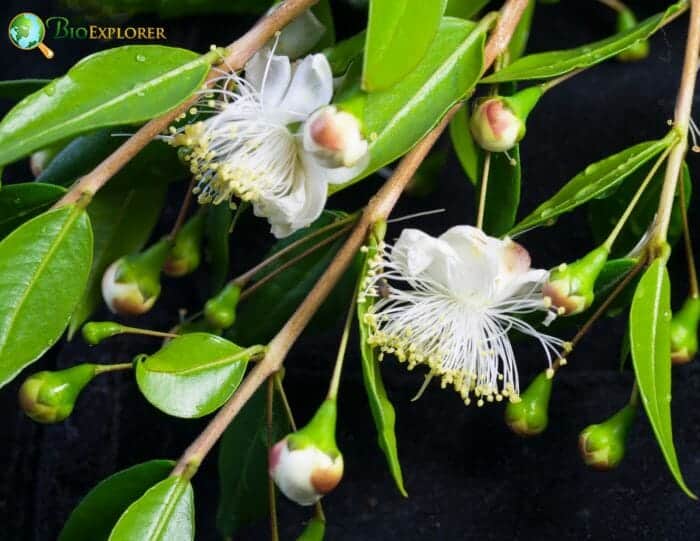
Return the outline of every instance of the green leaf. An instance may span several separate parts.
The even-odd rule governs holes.
[[[99,130],[76,138],[57,154],[37,179],[38,182],[56,184],[67,187],[71,185],[80,177],[91,171],[125,141],[124,137],[111,134],[134,131],[126,126],[125,128],[112,128]],[[176,149],[161,141],[153,141],[142,150],[111,179],[109,184],[127,184],[131,187],[180,180],[188,175],[187,169],[183,166],[178,158]]]
[[[344,75],[348,70],[351,64],[360,58],[364,49],[366,35],[365,30],[336,44],[332,47],[327,48],[323,52],[330,64],[333,75],[337,77]]]
[[[205,227],[206,251],[209,268],[208,278],[211,291],[217,292],[223,288],[228,277],[230,264],[230,230],[233,219],[233,214],[229,205],[210,205],[207,209]]]
[[[529,1],[515,29],[508,45],[509,61],[511,63],[517,60],[524,54],[529,37],[535,9],[536,0]]]
[[[0,191],[0,240],[25,221],[46,210],[66,192],[61,187],[39,183],[24,183],[5,186]]]
[[[221,492],[217,514],[217,528],[223,536],[232,538],[235,532],[243,526],[264,518],[268,513],[268,437],[266,423],[266,395],[267,389],[263,387],[255,393],[228,427],[221,439],[218,462],[219,468],[219,484]],[[272,443],[276,442],[288,433],[289,428],[279,395],[275,393],[273,408]]]
[[[109,537],[109,541],[190,541],[194,539],[194,497],[191,484],[186,480],[180,477],[168,477],[147,490],[145,494],[129,506],[127,510],[122,514]]]
[[[576,69],[590,67],[618,54],[642,40],[646,39],[654,33],[672,17],[687,8],[687,2],[683,1],[674,4],[665,11],[648,18],[629,30],[614,35],[606,39],[568,50],[546,52],[529,55],[519,59],[503,69],[487,77],[483,78],[480,82],[489,84],[510,81],[542,79],[554,77],[568,73]]]
[[[478,15],[479,11],[490,2],[488,0],[448,0],[444,15],[449,16],[458,17],[466,19],[471,19]]]
[[[102,481],[89,492],[72,512],[58,537],[58,541],[106,541],[113,527],[119,518],[130,505],[152,486],[167,477],[174,466],[174,462],[167,460],[153,460],[130,467],[115,474]]]
[[[605,240],[617,223],[653,165],[649,163],[630,175],[609,198],[590,201],[588,208],[588,216],[595,243],[600,244]],[[616,240],[611,253],[622,255],[633,249],[645,234],[656,214],[665,172],[661,166],[642,195]],[[673,246],[682,235],[682,219],[680,209],[680,196],[677,192],[668,232],[668,242]],[[692,184],[688,167],[685,163],[682,170],[686,199],[686,208],[691,200]]]
[[[55,80],[42,89],[30,95],[17,104],[0,123],[0,165],[10,163],[36,150],[74,135],[102,127],[143,122],[166,112],[180,104],[200,88],[209,70],[209,55],[200,56],[191,51],[158,45],[129,45],[98,52],[80,61],[64,76]]]
[[[378,441],[379,446],[385,455],[391,473],[399,491],[403,496],[407,496],[404,484],[401,467],[399,462],[395,426],[396,417],[394,408],[388,397],[381,375],[379,361],[375,349],[368,342],[370,330],[365,320],[365,315],[373,303],[373,297],[365,296],[357,304],[357,314],[360,333],[360,345],[363,379],[375,425],[377,429]],[[377,247],[376,240],[371,235],[360,280],[364,280],[369,268],[369,262],[376,254]]]
[[[325,521],[317,517],[313,517],[307,524],[303,532],[297,539],[297,541],[323,541],[325,533]]]
[[[438,31],[423,59],[404,79],[389,90],[363,94],[356,99],[363,103],[362,113],[366,131],[370,136],[370,162],[367,168],[356,178],[343,185],[331,185],[330,192],[336,192],[354,183],[403,155],[437,124],[450,107],[470,92],[481,73],[484,41],[484,32],[476,30],[477,25],[468,21],[452,18],[443,18]]]
[[[426,53],[437,31],[448,0],[434,0],[427,2],[423,0],[370,0],[369,15],[364,61],[362,88],[369,92],[387,90],[407,76],[416,66]]]
[[[321,0],[311,7],[311,11],[314,15],[325,27],[325,31],[321,37],[320,41],[314,46],[314,51],[330,47],[335,44],[336,36],[334,21],[330,0]]]
[[[57,341],[67,325],[70,317],[85,287],[92,258],[92,232],[87,212],[75,206],[68,206],[39,215],[25,223],[0,242],[0,386],[6,384],[25,367],[32,363]]]
[[[16,101],[20,100],[26,96],[40,89],[51,81],[47,79],[20,79],[18,80],[12,80],[0,81],[0,99],[4,99]]]
[[[70,338],[102,303],[101,284],[102,277],[108,266],[122,256],[137,252],[143,247],[153,231],[165,201],[167,186],[164,182],[143,182],[143,177],[136,177],[132,187],[125,186],[123,182],[119,182],[120,174],[101,190],[96,195],[87,207],[94,233],[94,255],[86,289],[71,318],[68,331]]]
[[[344,242],[345,234],[318,249],[301,260],[278,274],[274,279],[264,284],[238,306],[236,322],[232,328],[227,331],[227,337],[239,344],[267,343],[289,318],[317,281]],[[343,312],[343,308],[338,308],[338,303],[347,306],[356,276],[355,270],[351,268],[340,282],[318,312],[313,321],[318,324],[333,324]],[[268,256],[284,248],[290,244],[337,220],[347,218],[344,214],[325,210],[322,215],[311,225],[282,240],[276,242]],[[342,225],[310,240],[288,254],[281,257],[264,269],[256,279],[264,276],[340,230]],[[260,314],[266,314],[261,319]]]
[[[644,164],[656,156],[675,141],[675,132],[671,132],[665,138],[638,144],[588,166],[567,183],[552,197],[540,205],[529,215],[513,227],[509,234],[516,234],[545,224],[552,225],[556,217],[568,212],[594,198],[606,197],[611,194],[613,189],[618,186],[620,182]]]
[[[197,332],[183,335],[170,341],[152,356],[141,355],[135,364],[136,381],[142,393],[152,405],[169,415],[186,418],[196,418],[210,413],[220,407],[233,393],[241,382],[249,360],[253,355],[262,351],[261,346],[245,349],[216,335]]]
[[[630,313],[630,340],[632,359],[640,394],[651,425],[669,469],[681,489],[691,498],[697,499],[694,493],[687,487],[680,471],[673,441],[670,403],[671,399],[670,323],[671,319],[670,292],[670,283],[664,259],[656,258],[645,272],[636,289]]]
[[[469,113],[467,107],[462,107],[457,112],[449,124],[449,132],[453,147],[460,163],[466,175],[473,185],[476,186],[480,180],[481,160],[481,153],[472,136],[469,126]]]

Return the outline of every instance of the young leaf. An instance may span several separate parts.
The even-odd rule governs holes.
[[[0,191],[0,240],[27,220],[46,210],[66,192],[63,188],[49,184],[35,183],[24,183],[22,184],[14,184],[3,187]]]
[[[75,206],[68,206],[42,214],[23,224],[0,243],[0,386],[4,385],[57,341],[67,325],[70,317],[85,287],[92,258],[92,232],[87,212]]]
[[[220,407],[233,393],[241,382],[248,362],[253,355],[261,351],[262,347],[244,349],[231,342],[212,334],[198,332],[186,334],[172,340],[151,356],[144,355],[138,358],[135,364],[135,376],[139,388],[148,401],[157,408],[169,415],[186,418],[196,418],[210,413]]]
[[[20,79],[18,80],[12,80],[0,81],[0,99],[4,99],[18,101],[22,99],[26,96],[40,89],[51,81],[48,79]]]
[[[268,514],[268,439],[266,423],[266,388],[261,388],[255,393],[228,427],[221,440],[218,458],[220,487],[221,492],[217,514],[217,526],[220,533],[227,538],[232,538],[241,527],[263,518]],[[272,443],[276,442],[288,433],[289,427],[279,396],[275,394],[273,408]]]
[[[234,214],[228,205],[210,205],[207,209],[205,228],[206,252],[209,265],[209,284],[212,292],[217,292],[223,288],[229,273],[230,255],[230,238],[229,234]]]
[[[36,150],[79,133],[102,127],[139,123],[160,115],[180,104],[200,87],[210,67],[208,55],[200,56],[191,51],[158,45],[129,45],[98,52],[80,61],[64,76],[53,81],[45,87],[22,100],[8,113],[0,124],[0,166],[9,163]]]
[[[68,333],[70,338],[93,313],[102,302],[101,281],[104,273],[108,266],[122,256],[139,251],[147,241],[157,221],[165,200],[167,185],[154,179],[142,183],[138,186],[128,187],[118,180],[118,174],[106,187],[99,191],[87,207],[94,233],[94,255],[86,289],[71,318]],[[144,177],[137,177],[141,182]]]
[[[650,162],[631,174],[610,197],[591,201],[588,206],[588,217],[594,240],[598,244],[602,243],[611,232],[651,168]],[[614,255],[622,255],[633,249],[644,235],[652,222],[656,213],[664,175],[664,168],[660,168],[645,190],[617,238],[611,252]],[[677,192],[668,232],[668,241],[672,246],[679,239],[682,233],[682,220],[680,212],[680,196]],[[687,208],[690,202],[692,189],[692,183],[688,167],[685,163],[682,169]]]
[[[192,486],[188,481],[180,477],[168,477],[153,486],[142,496],[128,507],[118,520],[109,537],[108,541],[192,541],[194,537],[194,498]]]
[[[657,258],[648,268],[641,279],[635,292],[630,313],[630,343],[633,364],[640,395],[655,435],[671,473],[682,490],[690,497],[696,499],[695,494],[687,487],[680,471],[673,440],[670,402],[671,396],[670,324],[671,318],[670,293],[670,283],[664,259]]]
[[[388,89],[400,81],[412,71],[424,56],[436,33],[448,0],[434,0],[427,2],[423,0],[370,0],[366,47],[365,49],[362,86],[365,91],[372,92]]]
[[[359,176],[345,184],[330,186],[330,192],[336,192],[358,181],[404,154],[440,120],[451,106],[471,91],[481,73],[484,41],[484,33],[476,31],[477,25],[468,21],[452,18],[443,18],[438,31],[423,59],[410,73],[391,89],[362,95],[365,130],[370,136],[370,164]]]
[[[510,234],[516,234],[546,224],[551,225],[556,217],[568,212],[594,198],[604,197],[610,195],[615,187],[630,174],[660,153],[674,141],[675,135],[671,131],[665,138],[638,144],[588,166],[567,183],[552,197],[540,205],[529,215],[511,229]]]
[[[107,541],[113,527],[119,518],[130,505],[141,496],[152,486],[168,476],[174,465],[174,461],[164,460],[152,460],[134,466],[114,474],[101,482],[86,495],[72,512],[58,537],[58,541]]]
[[[503,69],[479,81],[490,84],[511,81],[552,78],[564,74],[579,68],[587,68],[616,55],[640,41],[646,39],[654,33],[668,20],[687,8],[687,2],[681,1],[671,6],[663,12],[648,18],[629,30],[614,35],[603,40],[568,50],[546,52],[529,55],[519,59]]]
[[[362,300],[357,302],[357,314],[360,333],[360,345],[363,379],[378,436],[378,443],[386,457],[389,469],[399,491],[403,496],[407,496],[404,484],[401,467],[399,462],[395,426],[395,410],[389,399],[381,376],[380,365],[375,349],[368,343],[369,329],[365,319],[365,315],[373,303],[373,298],[365,295]],[[360,279],[363,280],[369,270],[369,262],[376,254],[377,247],[375,239],[371,236],[368,245],[366,257]]]

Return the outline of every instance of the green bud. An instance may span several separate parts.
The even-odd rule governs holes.
[[[510,150],[523,138],[526,132],[526,121],[529,114],[545,90],[537,84],[508,97],[499,96],[489,97],[478,101],[470,120],[470,129],[475,140],[483,149],[493,152],[502,152]]]
[[[234,324],[236,316],[236,308],[240,295],[240,287],[232,283],[228,283],[217,295],[206,302],[204,309],[204,314],[207,321],[211,326],[221,329],[226,329],[230,327]]]
[[[573,315],[585,311],[592,303],[594,299],[594,289],[595,283],[608,258],[609,252],[608,247],[600,246],[592,251],[582,258],[570,264],[562,264],[551,272],[548,280],[543,289],[544,296],[553,307],[557,308],[559,315]]]
[[[42,371],[28,377],[22,385],[19,391],[19,403],[26,414],[35,421],[42,423],[53,423],[65,420],[72,412],[78,395],[96,374],[96,368],[94,364],[81,364],[70,368],[59,371]]]
[[[87,322],[82,328],[82,334],[85,341],[91,345],[96,345],[105,339],[123,333],[123,326],[115,322],[108,321],[106,322]]]
[[[673,364],[685,364],[691,361],[698,351],[698,329],[700,322],[700,297],[689,297],[685,302],[681,310],[674,314],[671,323],[671,356]]]
[[[187,221],[177,234],[163,267],[163,270],[166,275],[173,277],[180,277],[191,273],[199,266],[201,259],[201,243],[204,231],[205,216],[203,212],[197,212],[194,216]]]
[[[124,315],[137,315],[147,312],[153,305],[161,292],[160,273],[170,248],[170,240],[164,238],[143,252],[123,257],[116,261],[104,272],[102,283],[103,298],[111,311]]]
[[[312,445],[333,458],[341,454],[337,447],[335,438],[337,414],[337,403],[335,399],[326,399],[321,405],[311,420],[307,425],[288,436],[288,445],[290,450],[302,449]]]
[[[582,457],[585,463],[593,468],[604,471],[615,468],[621,461],[625,453],[626,438],[636,414],[636,407],[628,404],[613,416],[601,423],[588,426],[581,433],[579,439],[579,446]]]
[[[510,429],[518,435],[526,437],[537,435],[543,432],[548,424],[548,409],[552,386],[553,373],[549,369],[538,375],[520,396],[518,401],[512,401],[507,404],[505,412],[505,420]]]
[[[639,39],[632,45],[617,55],[617,59],[623,62],[632,62],[645,59],[649,55],[650,49],[650,45],[648,40],[644,39]],[[618,12],[616,26],[618,33],[626,31],[637,26],[638,22],[636,17],[630,9],[625,9],[622,11]]]

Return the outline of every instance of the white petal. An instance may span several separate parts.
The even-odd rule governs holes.
[[[459,263],[451,266],[448,276],[450,289],[459,297],[488,297],[492,295],[496,285],[496,279],[498,275],[498,257],[500,253],[500,240],[487,236],[479,229],[469,226],[456,226],[446,231],[439,239],[450,245],[453,250],[458,254]]]
[[[308,175],[315,179],[319,179],[325,183],[336,184],[343,184],[356,177],[366,168],[369,162],[369,153],[357,163],[351,167],[328,167],[321,162],[315,155],[300,149],[300,152],[305,169]]]
[[[422,281],[427,282],[431,288],[446,291],[449,285],[449,278],[450,268],[457,259],[457,255],[448,244],[417,229],[404,229],[392,250],[392,257],[401,273],[409,278],[409,282],[416,287],[416,281]]]
[[[265,109],[278,107],[289,87],[291,78],[291,66],[289,58],[285,56],[273,55],[269,49],[263,49],[255,54],[247,63],[245,69],[246,80],[261,93],[261,102]]]
[[[286,94],[279,106],[283,110],[299,115],[300,119],[304,119],[318,108],[329,103],[332,97],[333,89],[333,79],[330,66],[325,56],[321,54],[314,54],[306,57],[295,66],[293,77]]]

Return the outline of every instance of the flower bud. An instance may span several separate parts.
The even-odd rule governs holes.
[[[348,112],[338,110],[336,106],[330,105],[318,109],[305,121],[303,129],[304,148],[312,153],[327,167],[352,167],[367,155],[368,143],[363,137],[360,123],[354,115]]]
[[[512,149],[524,136],[526,132],[526,118],[543,93],[541,86],[534,86],[523,90],[509,97],[498,96],[486,98],[478,102],[470,120],[470,128],[472,135],[482,149],[493,152],[503,152]]]
[[[28,416],[39,423],[53,423],[65,420],[72,412],[78,395],[96,374],[95,365],[91,364],[82,364],[60,371],[42,371],[29,376],[21,386],[19,392],[19,404]]]
[[[228,283],[217,295],[206,302],[204,309],[204,314],[207,322],[213,327],[219,329],[226,329],[232,326],[235,321],[236,315],[236,308],[240,295],[240,287],[232,283]]]
[[[543,288],[543,293],[547,302],[558,310],[559,315],[573,315],[585,311],[592,303],[594,299],[594,288],[596,280],[608,259],[609,251],[605,246],[600,246],[592,251],[582,258],[570,264],[562,264],[551,272],[548,281]]]
[[[689,297],[685,302],[682,308],[672,318],[670,331],[671,335],[671,356],[673,364],[684,364],[690,362],[696,354],[698,350],[698,329],[700,322],[700,297]]]
[[[39,177],[53,159],[60,148],[49,147],[49,148],[42,149],[31,154],[29,162],[30,170],[35,178]]]
[[[619,464],[624,456],[626,438],[635,416],[636,412],[635,406],[627,405],[603,423],[590,425],[581,432],[579,439],[579,446],[582,457],[587,466],[603,471],[613,469]]]
[[[191,273],[199,266],[201,259],[201,243],[204,231],[204,212],[199,212],[189,219],[176,235],[172,246],[165,261],[163,268],[163,272],[168,276],[173,277],[181,277]]]
[[[538,375],[521,395],[519,401],[512,401],[507,404],[505,412],[506,423],[513,432],[521,436],[526,437],[537,435],[543,432],[548,424],[548,409],[552,386],[552,374],[547,370]]]
[[[115,322],[108,321],[106,322],[87,322],[82,328],[82,334],[85,341],[91,345],[96,345],[105,339],[123,333],[123,326]]]
[[[632,45],[618,54],[617,59],[623,62],[632,62],[645,59],[649,55],[650,45],[648,39],[639,39]],[[617,13],[616,27],[618,33],[626,31],[637,26],[638,22],[636,17],[630,9],[625,9]]]
[[[114,262],[104,273],[102,281],[102,292],[104,300],[111,311],[123,315],[138,315],[147,312],[153,305],[159,296],[161,288],[160,279],[160,273],[168,253],[170,245],[169,241],[163,239],[144,252],[123,257]]]
[[[273,446],[269,453],[269,474],[279,489],[286,497],[300,505],[312,505],[336,487],[342,478],[344,465],[342,455],[335,444],[335,428],[337,413],[337,408],[335,400],[326,399],[307,426],[294,433],[290,434]]]

